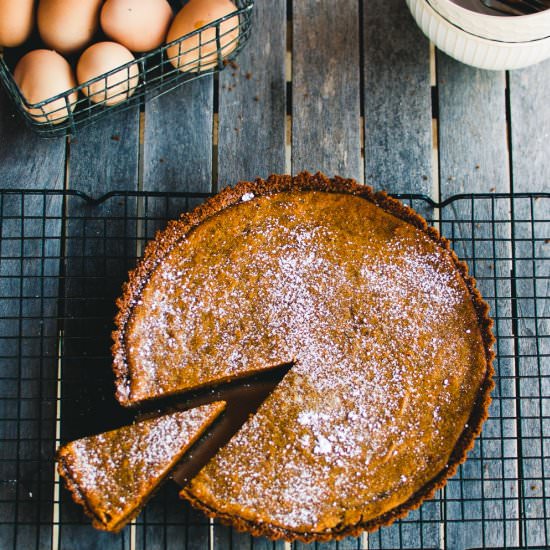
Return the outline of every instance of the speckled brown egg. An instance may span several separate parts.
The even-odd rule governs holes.
[[[65,55],[72,54],[81,50],[90,43],[98,28],[99,22],[99,16],[102,0],[40,0],[38,11],[38,26],[41,38],[47,46]]]
[[[101,12],[101,25],[104,31],[110,38],[135,52],[143,52],[151,50],[161,45],[164,41],[173,16],[173,12],[167,0],[141,0],[137,2],[133,0],[106,0]]]
[[[174,67],[182,71],[203,71],[214,67],[218,64],[216,28],[212,27],[204,30],[168,48],[167,55]],[[167,36],[167,43],[174,41],[216,20],[227,16],[237,10],[235,6],[230,0],[191,0],[182,8],[173,21]],[[239,35],[239,20],[237,16],[229,18],[220,24],[220,42],[221,56],[226,57],[237,47]]]
[[[132,53],[123,45],[113,42],[99,42],[86,49],[79,59],[76,70],[78,83],[81,85],[102,75],[106,76],[82,88],[83,93],[94,103],[104,103],[109,106],[116,105],[124,101],[134,93],[139,81],[139,68]],[[115,71],[108,75],[104,74]]]
[[[28,39],[32,31],[34,23],[34,0],[0,0],[0,46],[11,47],[15,47],[20,45]]]
[[[22,94],[29,104],[35,104],[54,97],[67,91],[76,86],[74,74],[68,62],[59,54],[51,50],[39,49],[27,53],[18,63],[14,72],[14,79],[19,87]],[[39,122],[58,124],[66,120],[69,114],[69,109],[72,111],[77,100],[77,93],[73,92],[67,96],[55,100],[46,104],[40,108],[26,108],[33,118]]]

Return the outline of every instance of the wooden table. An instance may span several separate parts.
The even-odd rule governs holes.
[[[413,205],[440,225],[462,256],[470,259],[497,320],[498,383],[488,424],[470,459],[448,486],[406,520],[369,536],[316,546],[320,549],[525,547],[550,545],[550,448],[549,311],[548,224],[533,225],[549,218],[549,199],[518,195],[550,190],[550,62],[511,73],[481,71],[462,65],[434,50],[419,31],[402,0],[256,0],[253,37],[234,68],[194,82],[181,89],[86,128],[69,139],[40,140],[24,128],[2,91],[0,95],[0,189],[21,191],[0,193],[3,244],[0,249],[0,418],[0,549],[176,549],[185,548],[288,549],[291,545],[252,538],[212,523],[177,500],[176,486],[167,485],[132,527],[115,536],[94,532],[54,477],[53,452],[57,443],[129,421],[114,401],[108,351],[114,300],[144,241],[169,218],[200,200],[202,196],[242,179],[305,170],[344,175],[393,193],[422,194],[437,202],[461,193],[485,194],[476,199],[458,199],[443,208],[416,198]],[[73,195],[74,190],[95,198],[112,191],[123,192],[96,204]]]

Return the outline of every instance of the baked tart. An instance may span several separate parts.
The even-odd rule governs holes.
[[[252,417],[180,493],[208,515],[255,535],[305,541],[337,539],[389,524],[432,495],[465,458],[486,417],[493,381],[491,320],[474,280],[443,238],[416,213],[393,198],[350,180],[303,173],[295,177],[275,176],[230,187],[171,224],[150,243],[140,264],[131,274],[120,301],[113,347],[117,397],[124,406],[240,378],[287,362],[294,365]]]

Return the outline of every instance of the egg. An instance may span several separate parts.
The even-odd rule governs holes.
[[[212,27],[186,39],[179,43],[168,48],[167,53],[168,58],[174,67],[184,71],[204,71],[217,65],[218,61],[217,53],[216,28]],[[177,14],[171,26],[167,36],[167,44],[218,19],[226,16],[236,11],[235,5],[229,0],[191,0]],[[222,57],[228,56],[237,46],[239,34],[239,17],[235,16],[228,19],[220,24],[220,42]]]
[[[20,45],[28,39],[32,31],[34,23],[34,0],[0,0],[0,46],[11,47],[15,47]]]
[[[51,48],[65,55],[69,55],[78,52],[91,42],[99,26],[99,14],[103,0],[40,0],[38,8],[37,21],[40,35],[45,44]]]
[[[104,102],[110,106],[116,105],[124,101],[134,93],[139,81],[139,68],[136,62],[115,72],[118,67],[136,60],[133,55],[124,45],[113,42],[99,42],[86,49],[79,59],[76,70],[78,83],[81,85],[108,72],[113,71],[113,73],[83,88],[83,92],[94,103]]]
[[[149,51],[162,45],[164,41],[173,16],[173,12],[167,0],[107,0],[102,8],[100,20],[103,31],[113,40],[123,45],[132,51],[139,52]]]
[[[22,94],[29,104],[36,104],[76,87],[76,81],[70,65],[60,54],[50,50],[38,49],[28,53],[20,59],[15,68],[13,76]],[[40,108],[26,109],[37,122],[49,122],[55,124],[65,121],[74,107],[77,100],[77,93],[75,92],[47,104]]]

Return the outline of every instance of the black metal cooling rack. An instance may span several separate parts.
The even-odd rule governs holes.
[[[115,300],[129,268],[134,265],[148,239],[172,217],[202,201],[206,194],[117,192],[95,199],[77,192],[0,190],[0,549],[5,550],[93,548],[131,550],[187,548],[288,549],[291,545],[252,538],[211,522],[178,500],[176,487],[168,483],[149,504],[136,523],[116,536],[95,532],[77,506],[73,504],[54,473],[53,453],[59,442],[112,428],[130,421],[128,415],[114,400],[109,348]],[[314,546],[319,549],[402,548],[547,548],[550,541],[550,194],[485,195],[458,195],[438,204],[422,196],[400,196],[405,202],[433,221],[450,240],[460,257],[467,261],[495,318],[497,387],[483,434],[459,472],[436,497],[393,526],[361,538]]]

